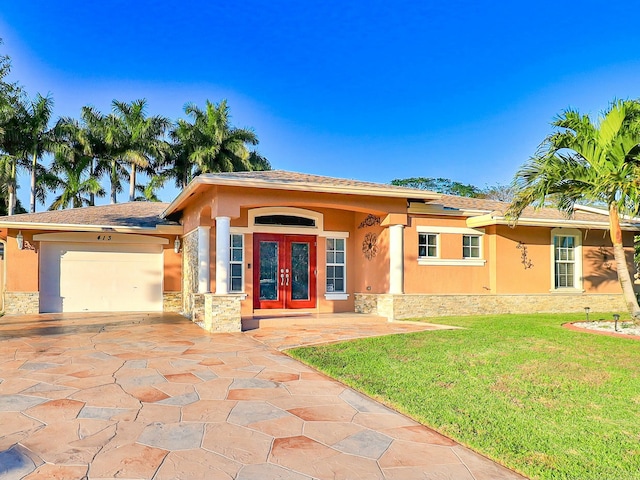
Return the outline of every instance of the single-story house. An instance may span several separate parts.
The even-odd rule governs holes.
[[[570,218],[553,208],[526,209],[515,228],[505,218],[506,202],[460,197],[395,186],[274,170],[270,171],[205,174],[194,179],[170,204],[138,202],[0,217],[0,241],[3,245],[3,301],[6,314],[99,311],[179,311],[202,322],[212,331],[240,331],[242,318],[294,310],[305,313],[354,312],[382,315],[390,319],[459,314],[527,312],[614,311],[625,308],[613,258],[606,210],[577,206]],[[634,273],[633,254],[634,235],[640,230],[640,223],[625,219],[622,226],[629,267]]]

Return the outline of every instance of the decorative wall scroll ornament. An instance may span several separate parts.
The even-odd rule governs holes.
[[[23,249],[26,250],[32,251],[36,251],[36,249],[35,245],[30,242],[25,240]]]
[[[370,214],[359,224],[358,229],[361,229],[367,227],[376,226],[381,224],[381,220],[380,217]]]
[[[516,247],[517,249],[521,250],[521,262],[523,265],[525,270],[533,267],[534,266],[532,262],[528,257],[528,252],[527,247],[524,243],[520,241]]]
[[[363,253],[368,260],[370,260],[376,256],[378,251],[377,242],[377,235],[374,233],[367,233],[364,238],[362,248]]]

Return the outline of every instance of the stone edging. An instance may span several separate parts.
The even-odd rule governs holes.
[[[573,323],[570,322],[562,324],[563,327],[573,331],[584,333],[590,333],[608,336],[621,338],[625,338],[635,340],[640,340],[640,335],[630,335],[621,333],[609,332],[592,329],[588,329],[575,326]]]

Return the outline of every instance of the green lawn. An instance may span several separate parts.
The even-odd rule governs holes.
[[[640,341],[570,331],[561,327],[564,322],[584,319],[584,315],[550,315],[537,314],[428,319],[434,322],[465,327],[464,330],[436,331],[372,338],[336,344],[290,350],[289,354],[303,361],[489,457],[532,478],[539,479],[619,480],[640,479]]]

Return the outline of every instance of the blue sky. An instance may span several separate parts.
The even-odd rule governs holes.
[[[23,84],[30,95],[51,93],[55,101],[55,116],[79,116],[81,106],[90,104],[107,113],[114,98],[125,101],[147,98],[150,113],[179,118],[185,103],[228,100],[235,126],[254,128],[260,139],[259,151],[270,160],[274,168],[381,182],[413,176],[445,177],[479,186],[508,182],[549,132],[553,117],[570,106],[595,116],[614,98],[640,98],[640,30],[634,26],[640,7],[633,2],[583,2],[350,1],[206,1],[158,2],[144,1],[58,1],[3,2],[0,8],[1,51],[12,56],[12,78]],[[18,196],[28,205],[28,182],[24,180]],[[169,201],[176,190],[168,190],[162,196]]]

